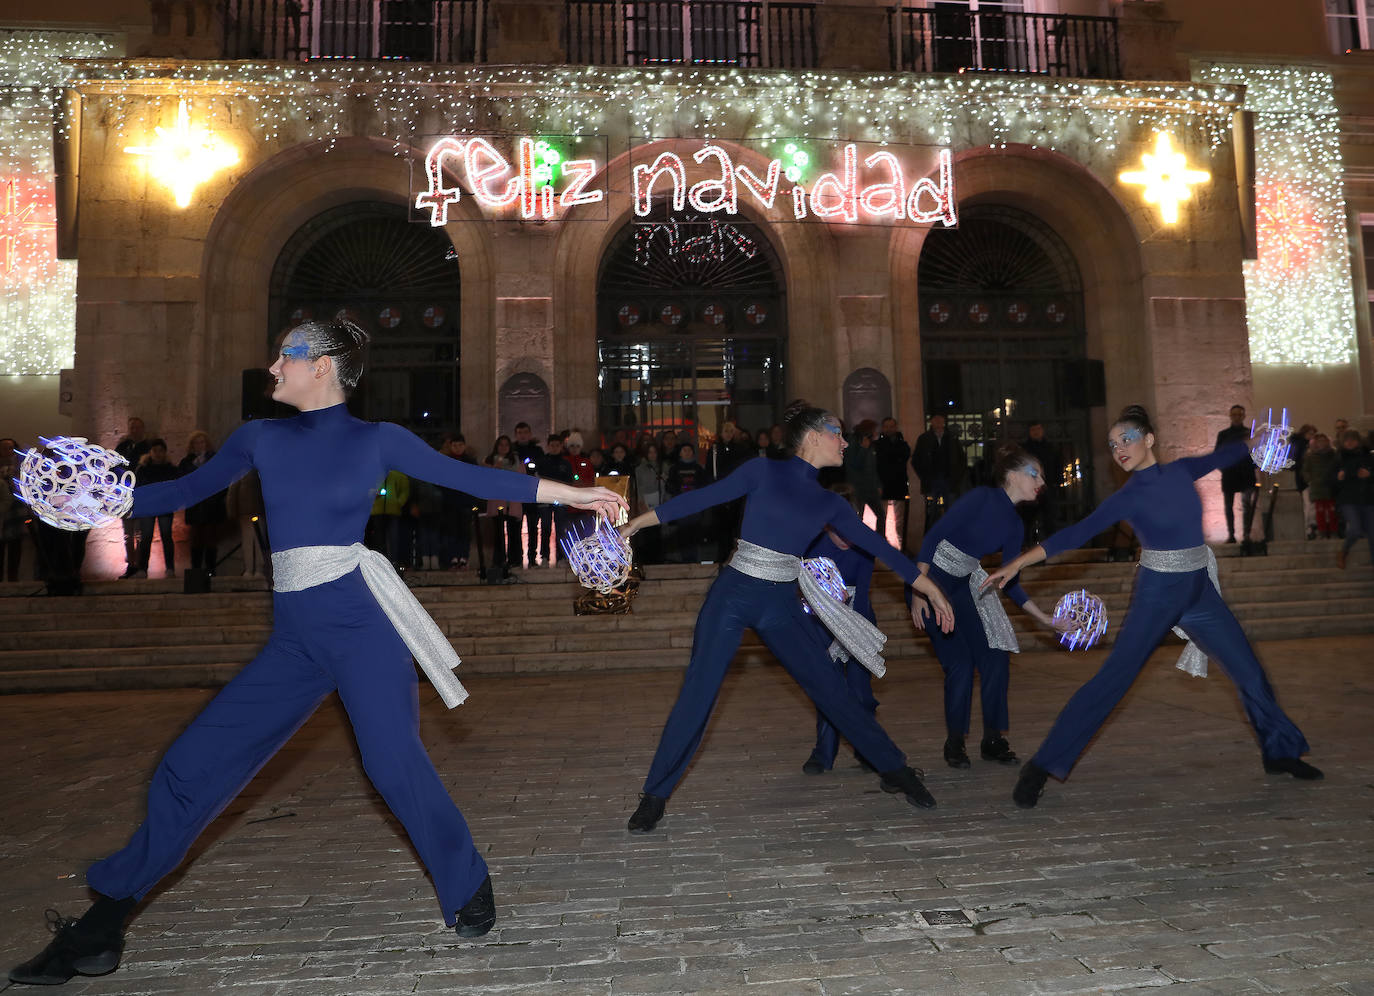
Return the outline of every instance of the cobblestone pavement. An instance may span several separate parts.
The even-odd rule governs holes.
[[[1325,638],[1260,646],[1281,700],[1310,738],[1327,780],[1313,784],[1267,775],[1227,680],[1193,680],[1170,666],[1178,648],[1160,653],[1066,784],[1052,783],[1036,811],[1017,811],[1008,799],[1016,770],[978,761],[963,773],[943,766],[939,672],[935,664],[894,662],[879,689],[881,718],[927,776],[940,807],[922,812],[887,794],[844,753],[837,771],[813,778],[800,773],[813,733],[813,712],[778,667],[737,668],[729,679],[698,761],[676,793],[658,833],[631,837],[624,827],[679,680],[678,672],[471,678],[469,703],[449,714],[429,692],[423,712],[425,741],[491,865],[501,912],[497,929],[479,942],[461,942],[442,928],[432,891],[404,836],[364,780],[338,706],[331,700],[201,839],[192,860],[133,920],[123,967],[107,978],[74,980],[66,990],[79,993],[391,994],[412,993],[1081,993],[1170,987],[1170,993],[1374,993],[1374,682],[1371,638]],[[0,965],[14,964],[45,943],[42,909],[84,909],[83,867],[122,843],[139,818],[146,777],[158,754],[210,693],[191,690],[0,697],[1,811]],[[1024,654],[1013,667],[1013,745],[1028,756],[1069,694],[1103,655]],[[928,926],[921,912],[965,910],[970,926]]]

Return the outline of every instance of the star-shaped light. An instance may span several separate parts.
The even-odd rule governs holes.
[[[189,102],[183,97],[179,102],[176,124],[173,128],[156,127],[157,138],[150,145],[125,147],[127,153],[147,157],[149,169],[153,176],[173,191],[177,206],[183,208],[189,205],[196,187],[221,170],[239,162],[239,152],[211,131],[191,125]]]
[[[1155,152],[1142,154],[1142,170],[1119,173],[1121,183],[1144,186],[1143,198],[1146,203],[1158,205],[1163,223],[1172,224],[1178,221],[1178,204],[1192,196],[1191,186],[1211,181],[1209,171],[1189,169],[1184,155],[1173,148],[1171,136],[1166,132],[1158,132],[1155,137]]]

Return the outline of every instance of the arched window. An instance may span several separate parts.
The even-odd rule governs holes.
[[[379,202],[359,202],[332,208],[306,222],[285,244],[274,266],[267,336],[270,346],[284,330],[310,318],[348,317],[372,336],[367,372],[350,402],[350,409],[365,419],[393,421],[425,434],[459,425],[460,278],[457,255],[443,231],[408,222],[404,207]]]
[[[1060,513],[1075,517],[1087,511],[1092,501],[1091,447],[1089,437],[1089,407],[1101,405],[1101,364],[1084,358],[1086,336],[1082,286],[1077,263],[1064,241],[1039,219],[1023,211],[999,205],[976,205],[961,209],[958,229],[933,229],[924,243],[918,270],[925,400],[929,412],[943,413],[965,443],[974,482],[983,477],[999,439],[1025,440],[1029,424],[1040,421],[1061,455],[1058,468]]]
[[[779,259],[761,229],[746,220],[659,212],[653,218],[627,224],[612,240],[603,259],[598,284],[599,421],[602,431],[684,429],[713,435],[727,418],[754,432],[777,422],[783,402],[786,331],[785,295]]]

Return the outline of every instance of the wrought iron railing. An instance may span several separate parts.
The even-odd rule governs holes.
[[[686,64],[778,68],[806,68],[818,65],[814,4],[793,2],[773,3],[745,0],[566,0],[565,26],[568,62],[581,64],[620,65]]]
[[[483,0],[221,0],[224,59],[317,60],[401,60],[446,63],[484,62]]]
[[[899,6],[889,9],[892,68],[920,73],[961,71],[1035,73],[1054,76],[1112,79],[1120,76],[1117,23],[1114,17],[1008,12],[970,11],[966,9]]]

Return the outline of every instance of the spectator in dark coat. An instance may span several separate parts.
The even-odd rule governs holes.
[[[1234,503],[1237,495],[1241,496],[1243,523],[1242,541],[1249,543],[1258,497],[1256,468],[1252,459],[1247,455],[1244,460],[1221,469],[1221,482],[1224,504],[1224,515],[1228,533],[1227,544],[1236,542],[1234,519]],[[1248,441],[1251,435],[1250,428],[1245,425],[1246,410],[1243,406],[1235,405],[1230,410],[1230,425],[1217,434],[1214,451],[1234,441]]]
[[[227,517],[227,489],[184,509],[184,519],[188,528],[190,551],[190,567],[213,572],[218,562],[217,552],[218,540]],[[178,466],[178,476],[189,474],[213,457],[215,451],[209,434],[199,429],[190,436],[187,453]]]
[[[928,429],[917,439],[911,462],[918,476],[925,505],[925,527],[927,531],[959,494],[967,469],[966,457],[963,448],[953,430],[947,428],[945,415],[937,413],[930,416]]]
[[[1058,492],[1062,482],[1062,461],[1058,445],[1047,439],[1044,424],[1038,421],[1028,424],[1027,437],[1020,446],[1038,461],[1044,473],[1044,487],[1036,500],[1022,506],[1024,518],[1027,524],[1027,542],[1034,543],[1046,538],[1058,528]]]
[[[173,513],[166,513],[157,517],[139,518],[136,577],[147,577],[147,573],[155,523],[160,537],[166,577],[175,577],[175,551],[172,530]],[[135,473],[136,487],[173,480],[180,476],[179,468],[169,460],[165,441],[160,438],[150,439],[147,453],[143,456]],[[135,576],[135,572],[126,572],[126,577]]]
[[[1347,430],[1343,436],[1333,475],[1333,494],[1336,505],[1345,525],[1345,537],[1338,555],[1338,567],[1345,568],[1349,551],[1361,537],[1366,539],[1370,549],[1371,563],[1374,563],[1374,459],[1363,445],[1358,430]]]

